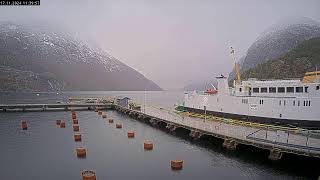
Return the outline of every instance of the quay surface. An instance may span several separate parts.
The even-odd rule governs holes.
[[[160,123],[165,123],[166,128],[173,132],[178,128],[183,128],[190,131],[189,135],[195,139],[199,138],[203,135],[213,136],[224,140],[223,146],[227,149],[231,150],[235,150],[237,145],[241,144],[253,146],[258,148],[265,149],[270,151],[269,159],[274,160],[281,159],[283,153],[291,153],[299,155],[312,157],[316,158],[320,158],[320,134],[311,133],[314,131],[307,131],[300,132],[293,129],[295,128],[290,128],[278,127],[281,129],[273,128],[267,128],[247,126],[226,123],[222,121],[218,121],[210,119],[195,118],[186,116],[176,113],[172,110],[165,110],[167,109],[151,106],[147,106],[141,112],[121,107],[122,106],[115,106],[115,109],[119,111],[139,120],[149,121],[152,125],[156,125]]]

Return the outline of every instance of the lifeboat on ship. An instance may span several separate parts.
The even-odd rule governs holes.
[[[207,94],[217,94],[218,91],[215,89],[208,89],[204,92]]]
[[[215,86],[211,84],[212,88],[207,89],[205,92],[207,94],[217,94],[218,92],[218,91]]]

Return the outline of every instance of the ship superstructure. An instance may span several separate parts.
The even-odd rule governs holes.
[[[238,83],[234,83],[234,88],[229,87],[227,78],[223,76],[217,77],[218,87],[217,93],[213,94],[203,93],[198,93],[194,92],[190,94],[185,94],[184,106],[188,111],[201,113],[205,113],[223,117],[232,118],[249,121],[253,121],[265,123],[272,123],[311,128],[320,128],[320,84],[314,76],[312,81],[306,81],[320,72],[307,73],[305,78],[302,80],[297,79],[293,80],[264,80],[250,79]]]

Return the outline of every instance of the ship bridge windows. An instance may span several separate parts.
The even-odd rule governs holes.
[[[304,100],[303,106],[311,106],[311,101],[309,100],[305,101]]]
[[[242,103],[244,104],[248,104],[248,99],[242,99]]]
[[[259,88],[253,88],[253,93],[259,93]]]
[[[285,88],[283,87],[278,87],[278,93],[285,93]]]
[[[294,87],[287,87],[286,90],[287,88],[287,93],[294,93]]]
[[[305,93],[308,93],[308,86],[305,86],[304,89],[305,89]]]
[[[276,87],[269,87],[269,93],[276,93]]]
[[[266,87],[262,87],[261,89],[261,93],[267,93],[267,88]]]
[[[240,92],[242,92],[242,88],[240,86],[239,91]]]
[[[303,91],[303,87],[296,87],[296,93],[302,93]]]
[[[264,100],[260,100],[259,102],[260,104],[264,104]]]
[[[320,86],[318,84],[316,87],[316,90],[320,90]]]

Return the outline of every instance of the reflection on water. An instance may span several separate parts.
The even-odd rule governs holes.
[[[243,149],[232,153],[228,153],[222,150],[220,142],[213,141],[212,139],[193,142],[184,137],[175,136],[137,121],[113,111],[107,111],[108,116],[114,118],[115,123],[110,124],[93,112],[81,111],[77,112],[82,136],[82,142],[74,142],[70,112],[40,112],[18,113],[0,113],[0,152],[1,168],[0,179],[21,179],[25,180],[46,179],[50,180],[57,179],[80,179],[80,171],[84,169],[92,169],[96,171],[98,179],[196,179],[300,179],[307,177],[315,176],[315,172],[295,171],[301,167],[296,167],[287,163],[270,163],[267,159],[267,155],[260,152],[254,152],[250,149]],[[99,92],[95,94],[95,92],[71,92],[58,94],[43,94],[37,95],[29,93],[16,95],[9,93],[1,95],[1,103],[38,103],[63,101],[72,96],[98,96],[125,95],[143,102],[144,92]],[[148,102],[170,107],[177,101],[182,100],[183,92],[147,92]],[[171,171],[170,164],[171,159],[184,159],[184,166],[182,171]],[[76,158],[75,149],[79,146],[87,147],[87,157],[83,159]],[[143,151],[143,143],[145,139],[153,140],[155,148],[151,151]],[[62,119],[66,121],[66,129],[56,128],[56,119]],[[20,120],[27,120],[29,127],[28,131],[20,130]],[[129,140],[126,133],[130,130],[135,131],[135,138]],[[115,129],[116,122],[124,124],[122,129]]]

